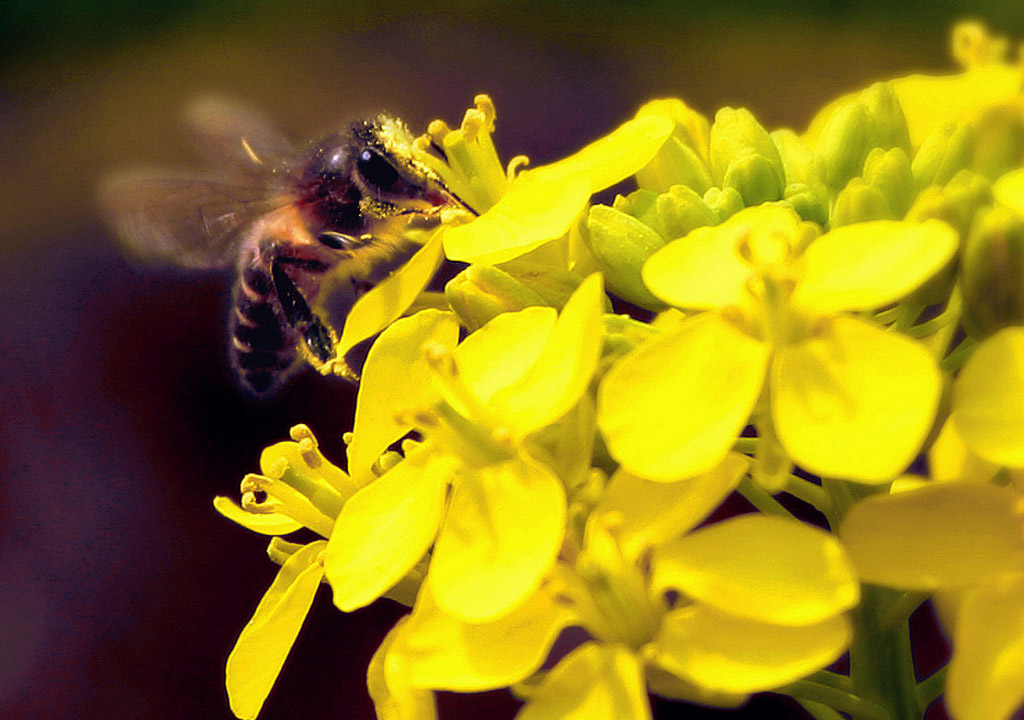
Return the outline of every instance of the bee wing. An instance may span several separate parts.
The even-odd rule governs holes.
[[[288,198],[280,194],[268,196],[267,184],[258,182],[247,185],[221,179],[170,175],[160,176],[148,171],[125,171],[108,177],[100,188],[100,202],[102,210],[128,250],[141,260],[170,262],[184,267],[205,268],[221,267],[233,261],[237,251],[237,241],[242,230],[258,217],[288,202]]]
[[[197,98],[186,108],[185,121],[201,150],[219,167],[225,164],[246,174],[259,174],[278,172],[294,165],[296,156],[295,148],[285,135],[279,132],[267,118],[257,111],[233,100],[216,95],[205,95]]]

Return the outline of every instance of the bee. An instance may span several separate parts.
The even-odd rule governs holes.
[[[332,327],[313,310],[325,275],[338,271],[350,280],[331,300],[342,319],[356,298],[406,261],[420,247],[403,233],[415,219],[436,223],[441,209],[454,206],[468,209],[433,172],[413,158],[413,136],[401,121],[385,113],[353,123],[299,151],[256,112],[221,98],[203,98],[192,105],[186,117],[200,145],[219,170],[207,175],[130,170],[109,177],[100,189],[101,205],[125,245],[142,259],[168,261],[188,268],[216,268],[234,265],[236,272],[229,323],[229,358],[242,385],[256,397],[271,395],[301,366],[303,356],[315,364],[324,364],[334,355],[335,337]]]

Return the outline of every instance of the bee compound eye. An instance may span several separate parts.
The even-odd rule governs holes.
[[[377,189],[384,191],[391,190],[400,179],[399,174],[386,157],[379,152],[371,149],[361,151],[356,163],[358,171],[367,184]]]

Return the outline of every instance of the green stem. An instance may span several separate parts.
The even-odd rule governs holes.
[[[941,695],[944,690],[948,666],[944,666],[917,685],[917,689],[920,706],[925,710]]]
[[[746,454],[753,454],[757,449],[759,438],[755,437],[738,437],[733,445],[733,451]]]
[[[808,680],[799,680],[783,687],[776,691],[783,694],[789,695],[795,699],[809,701],[830,707],[837,711],[849,713],[858,720],[893,720],[892,715],[882,706],[844,690],[824,685]]]
[[[908,334],[918,338],[927,336],[943,330],[948,332],[950,338],[960,318],[962,307],[961,295],[958,289],[954,288],[943,312],[930,320],[908,328]]]
[[[907,333],[923,309],[922,305],[904,305],[899,305],[895,325],[895,329],[902,333]]]
[[[900,311],[899,305],[876,313],[872,316],[868,315],[875,322],[882,325],[887,325],[896,319]]]
[[[921,720],[924,709],[920,706],[914,670],[908,626],[906,622],[890,628],[884,627],[881,621],[886,608],[894,605],[894,592],[886,589],[864,585],[861,602],[855,614],[855,631],[850,650],[850,673],[855,693],[860,697],[887,708],[893,720]],[[867,715],[853,713],[854,720],[873,720]]]
[[[968,358],[977,344],[977,341],[969,337],[963,340],[951,353],[940,362],[940,367],[943,371],[948,372],[954,371],[962,365]]]
[[[820,486],[794,475],[790,475],[786,486],[785,491],[813,507],[826,516],[833,510],[833,504],[830,495]]]
[[[790,518],[794,517],[784,506],[747,476],[741,482],[736,490],[758,510],[766,514],[773,515],[780,515]]]
[[[922,604],[928,600],[931,594],[926,592],[905,592],[883,611],[879,623],[882,629],[887,630],[895,629],[899,625],[906,622],[909,618]]]
[[[849,692],[852,690],[852,684],[850,676],[825,670],[820,670],[808,676],[807,679],[817,683]]]

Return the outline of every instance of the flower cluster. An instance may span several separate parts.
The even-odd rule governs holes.
[[[496,108],[482,95],[456,130],[436,120],[416,145],[417,155],[472,212],[451,211],[408,264],[359,299],[339,337],[338,356],[375,335],[362,374],[345,473],[325,459],[305,426],[264,452],[260,473],[242,480],[242,506],[218,497],[216,509],[253,531],[273,536],[268,553],[282,567],[228,659],[227,686],[232,709],[239,718],[256,718],[321,583],[346,613],[387,596],[412,608],[383,641],[368,669],[368,686],[381,720],[435,719],[434,691],[474,692],[509,687],[524,701],[519,720],[650,719],[648,694],[731,708],[769,690],[794,697],[814,718],[918,719],[940,693],[955,720],[1008,720],[1024,702],[1024,73],[1006,59],[1008,43],[967,22],[952,34],[959,74],[895,78],[836,100],[814,117],[806,133],[765,130],[747,109],[722,108],[711,121],[676,98],[649,102],[631,120],[563,161],[532,169],[522,156],[502,167],[492,141]],[[918,679],[906,620],[931,598],[953,645],[949,667]],[[430,303],[418,302],[444,257],[465,266]],[[711,522],[707,518],[735,491],[748,500],[754,511]],[[593,194],[632,176],[638,189],[607,204],[590,204]],[[775,496],[790,495],[815,509],[795,518]],[[320,537],[304,546],[281,538],[303,527]],[[632,308],[629,315],[612,314],[610,295]],[[848,652],[848,673],[834,663]]]

